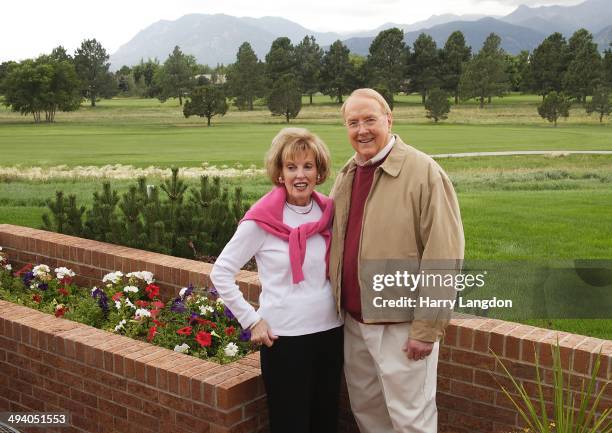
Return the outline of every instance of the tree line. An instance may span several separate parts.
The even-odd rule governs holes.
[[[393,108],[394,96],[400,93],[418,93],[432,118],[437,121],[450,111],[449,96],[456,103],[475,98],[481,107],[491,102],[491,98],[515,91],[542,95],[541,115],[550,119],[551,107],[555,123],[571,102],[586,103],[588,97],[593,97],[587,108],[600,113],[601,118],[610,112],[609,95],[612,88],[612,48],[600,55],[591,33],[583,29],[576,31],[568,40],[559,33],[550,34],[533,52],[524,51],[514,56],[502,50],[500,37],[492,32],[475,54],[459,30],[451,34],[442,48],[431,37],[423,32],[411,46],[405,44],[403,31],[394,27],[380,32],[372,42],[367,56],[354,55],[339,39],[323,51],[313,36],[307,36],[295,46],[286,36],[275,39],[264,59],[259,59],[247,41],[240,46],[233,64],[216,66],[198,65],[196,59],[175,47],[163,64],[154,58],[131,67],[124,66],[115,73],[109,72],[108,54],[96,40],[85,40],[72,57],[60,46],[49,55],[18,63],[7,62],[0,65],[0,91],[4,96],[4,104],[24,114],[33,114],[37,122],[44,111],[46,121],[53,121],[54,112],[76,110],[82,98],[87,98],[94,107],[97,99],[116,95],[154,97],[162,101],[177,97],[186,117],[196,115],[207,118],[209,126],[212,117],[226,113],[229,101],[240,110],[253,110],[255,101],[264,99],[272,114],[284,117],[288,121],[300,112],[303,95],[307,95],[312,105],[312,96],[319,91],[339,103],[354,89],[367,86],[377,89]]]

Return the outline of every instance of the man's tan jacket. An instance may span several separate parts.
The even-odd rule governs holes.
[[[464,252],[464,235],[457,198],[451,182],[440,166],[429,156],[405,144],[396,136],[395,144],[384,162],[376,168],[371,189],[366,200],[360,240],[359,251],[344,251],[344,242],[350,206],[353,179],[357,166],[353,157],[338,174],[330,195],[335,201],[335,212],[329,269],[332,288],[340,312],[342,266],[344,254],[358,254],[358,267],[363,319],[365,323],[412,321],[411,338],[432,342],[442,336],[450,318],[450,311],[443,309],[434,314],[420,307],[399,309],[401,318],[397,319],[398,311],[394,311],[394,320],[386,320],[369,313],[372,301],[377,292],[373,291],[371,278],[364,268],[366,263],[400,263],[404,260],[419,263],[420,269],[426,273],[433,263],[451,262],[455,272],[460,268]],[[456,298],[454,288],[426,288],[438,298]],[[421,296],[425,295],[424,290],[419,289]]]

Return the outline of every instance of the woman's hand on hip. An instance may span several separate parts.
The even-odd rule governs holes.
[[[278,336],[274,335],[266,321],[262,319],[254,325],[251,329],[251,341],[257,344],[264,344],[268,347],[271,347]]]

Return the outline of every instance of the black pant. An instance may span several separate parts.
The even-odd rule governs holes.
[[[262,374],[267,394],[271,433],[336,433],[338,424],[339,387],[343,361],[343,328],[339,327],[330,330],[301,336],[279,337],[270,348],[262,346],[260,352]]]

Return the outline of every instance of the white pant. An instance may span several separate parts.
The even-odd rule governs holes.
[[[361,433],[437,433],[437,411],[435,403],[439,342],[435,343],[432,353],[424,359],[418,361],[408,360],[402,348],[410,334],[410,323],[375,325],[362,324],[346,314],[344,333],[345,375],[352,409]]]

